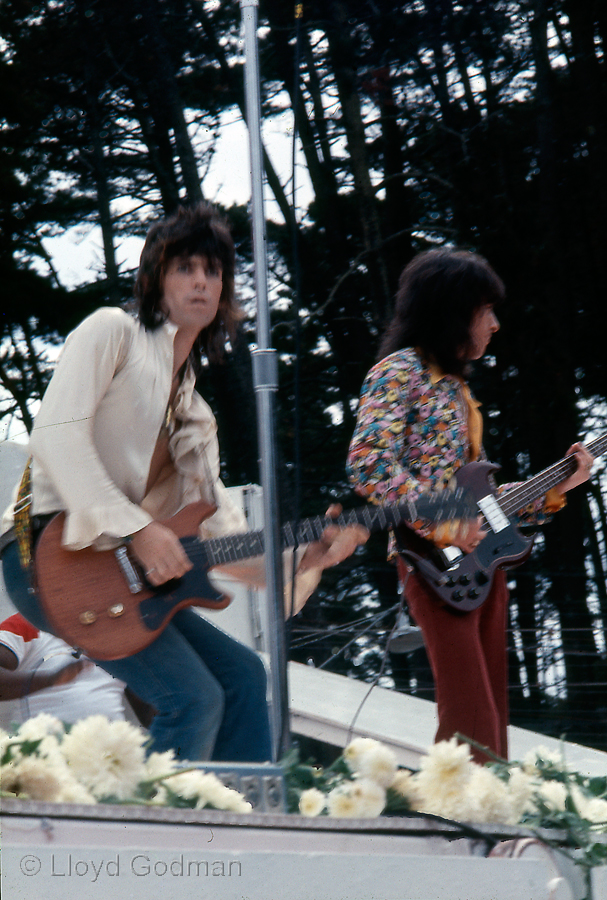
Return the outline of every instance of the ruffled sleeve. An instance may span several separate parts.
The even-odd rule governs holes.
[[[124,494],[111,479],[98,454],[93,435],[95,413],[113,378],[125,361],[131,340],[132,319],[120,309],[103,308],[88,317],[69,335],[37,416],[30,440],[30,449],[34,458],[34,492],[36,479],[36,465],[41,467],[57,495],[57,508],[67,511],[62,543],[70,549],[80,549],[93,544],[103,534],[119,537],[136,532],[149,523],[151,517]]]

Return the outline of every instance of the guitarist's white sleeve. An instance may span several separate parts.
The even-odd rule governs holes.
[[[86,319],[67,339],[58,364],[44,397],[30,440],[30,448],[33,455],[34,513],[65,510],[67,515],[63,544],[73,550],[92,545],[101,534],[119,537],[139,531],[152,519],[136,502],[138,485],[132,484],[130,498],[108,467],[114,460],[103,459],[98,444],[98,433],[111,413],[117,419],[122,387],[120,373],[129,354],[133,327],[138,328],[130,317],[121,310],[101,309]],[[135,422],[113,430],[114,458],[134,443]]]

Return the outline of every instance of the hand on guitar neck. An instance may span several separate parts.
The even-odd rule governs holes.
[[[132,536],[131,551],[144,570],[147,581],[154,586],[159,586],[173,579],[181,578],[193,567],[179,539],[171,529],[157,521],[153,521]],[[351,555],[357,547],[364,544],[369,536],[369,532],[362,524],[354,524],[346,527],[328,526],[323,532],[320,539],[308,545],[299,567],[300,572],[315,569],[318,573],[318,579],[323,570],[338,564]],[[342,514],[342,506],[334,503],[326,513],[327,517],[336,518]],[[253,581],[263,583],[262,572],[251,569],[250,576]]]
[[[454,546],[466,553],[471,553],[478,547],[487,534],[486,523],[483,517],[479,515],[478,519],[448,523],[438,527],[435,532],[434,541],[439,547]],[[563,494],[585,482],[590,478],[594,461],[594,457],[589,452],[584,445],[578,442],[571,446],[565,455],[567,457],[574,457],[577,464],[575,471],[564,480],[555,486],[555,490]]]
[[[564,494],[575,487],[585,482],[590,478],[594,462],[594,458],[582,443],[579,442],[572,445],[566,453],[566,457],[574,456],[577,463],[577,468],[568,478],[556,485],[556,489],[559,493]]]
[[[308,569],[316,569],[320,571],[338,564],[347,558],[360,546],[364,545],[369,537],[369,530],[360,524],[355,524],[344,527],[330,525],[325,528],[319,540],[309,544],[302,559],[298,570],[300,574]],[[326,516],[332,518],[336,518],[340,516],[343,510],[341,504],[332,504],[327,511]]]

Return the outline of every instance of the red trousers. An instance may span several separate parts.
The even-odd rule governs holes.
[[[405,592],[408,607],[416,623],[422,630],[434,679],[439,725],[434,741],[449,740],[457,731],[487,747],[504,759],[508,759],[507,729],[509,717],[508,692],[508,665],[506,636],[508,597],[505,572],[498,571],[487,599],[478,609],[467,613],[459,613],[440,601],[415,571],[407,574],[406,563],[398,558],[399,574],[403,583],[407,577]],[[487,762],[487,756],[471,747],[472,756],[479,762]]]

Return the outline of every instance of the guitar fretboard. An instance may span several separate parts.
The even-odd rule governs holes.
[[[445,491],[438,494],[426,494],[414,500],[408,499],[399,504],[390,506],[366,506],[343,513],[337,517],[314,517],[302,520],[295,528],[291,522],[281,528],[281,546],[285,549],[318,540],[329,525],[344,527],[361,524],[371,532],[393,528],[404,522],[413,523],[419,521],[443,521],[457,517],[471,518],[474,514],[469,497],[461,489],[454,492]],[[205,553],[209,566],[224,564],[262,555],[264,551],[264,531],[252,531],[245,533],[207,540],[197,546]],[[196,549],[194,542],[188,542],[187,551],[192,560]]]
[[[572,455],[564,458],[508,492],[499,498],[499,504],[509,518],[515,513],[530,504],[571,475],[577,468],[576,456]],[[607,449],[607,432],[586,445],[587,450],[595,457],[601,456]]]

